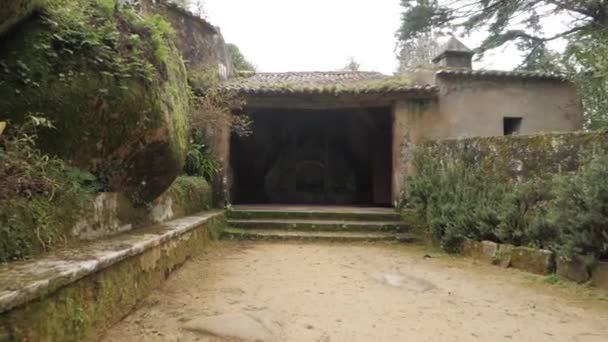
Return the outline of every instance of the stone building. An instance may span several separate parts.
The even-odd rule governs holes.
[[[532,72],[472,70],[473,52],[453,37],[434,60],[434,68],[412,70],[401,76],[388,76],[374,72],[314,72],[260,73],[242,76],[226,84],[225,88],[239,93],[247,99],[245,111],[254,120],[254,134],[246,138],[232,138],[229,144],[231,184],[231,202],[236,203],[351,204],[392,206],[401,198],[407,174],[411,172],[412,150],[416,143],[430,139],[574,131],[582,128],[582,107],[573,85],[559,75]]]

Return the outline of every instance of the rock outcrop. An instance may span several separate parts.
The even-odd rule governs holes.
[[[46,152],[58,155],[79,167],[91,171],[109,190],[123,192],[137,202],[148,202],[159,196],[167,189],[182,170],[187,146],[187,115],[189,108],[189,92],[186,70],[180,53],[174,44],[175,32],[161,16],[141,16],[132,9],[118,7],[114,1],[59,0],[44,2],[40,15],[23,21],[0,41],[0,75],[0,118],[7,118],[17,123],[30,114],[44,116],[53,121],[57,129],[40,132],[40,147]]]
[[[0,9],[0,35],[1,35],[8,31],[8,30],[22,19],[29,15],[40,4],[40,0],[3,0]]]

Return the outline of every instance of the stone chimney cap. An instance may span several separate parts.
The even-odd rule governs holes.
[[[440,50],[436,57],[433,58],[433,62],[437,63],[439,60],[447,54],[451,54],[468,55],[472,57],[475,52],[470,49],[459,40],[453,36],[440,48]]]

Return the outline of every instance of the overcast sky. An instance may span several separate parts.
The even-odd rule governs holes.
[[[206,8],[209,21],[220,28],[226,41],[238,45],[245,56],[256,65],[259,71],[268,72],[301,71],[328,71],[342,68],[351,56],[361,65],[363,70],[379,71],[388,74],[393,73],[397,66],[394,49],[396,41],[395,34],[400,25],[401,8],[398,0],[214,0],[206,0]],[[482,61],[475,64],[475,68],[510,70],[519,63],[518,53],[513,49],[508,49],[489,54]],[[475,37],[466,37],[461,40],[471,47],[475,47],[479,42],[479,35]]]

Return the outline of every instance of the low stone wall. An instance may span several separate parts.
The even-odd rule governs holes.
[[[93,198],[88,208],[83,211],[83,219],[72,228],[71,236],[80,240],[92,240],[124,232],[139,227],[178,218],[212,208],[212,189],[201,177],[192,177],[182,176],[177,178],[170,188],[161,196],[144,207],[136,207],[123,195],[119,193],[101,193]]]
[[[490,241],[478,241],[466,240],[462,246],[462,255],[491,264],[506,268],[510,267],[532,273],[543,275],[556,274],[561,278],[580,283],[590,282],[591,285],[603,289],[608,290],[608,262],[592,262],[581,259],[568,260],[564,258],[558,257],[551,251],[526,247],[517,247],[507,244],[501,244]]]
[[[101,333],[124,317],[134,308],[138,301],[144,298],[170,274],[187,260],[197,255],[208,246],[209,242],[218,236],[224,224],[223,212],[212,212],[188,217],[121,235],[114,238],[103,240],[77,248],[53,253],[42,258],[25,262],[0,265],[0,341],[74,341],[93,340],[99,337]]]
[[[506,136],[469,138],[431,141],[420,144],[416,148],[425,150],[444,162],[449,164],[452,160],[464,158],[468,161],[479,165],[490,172],[517,179],[524,179],[532,177],[540,177],[561,172],[574,171],[591,156],[599,152],[608,151],[608,132],[578,132],[574,133],[558,133],[523,136]]]

